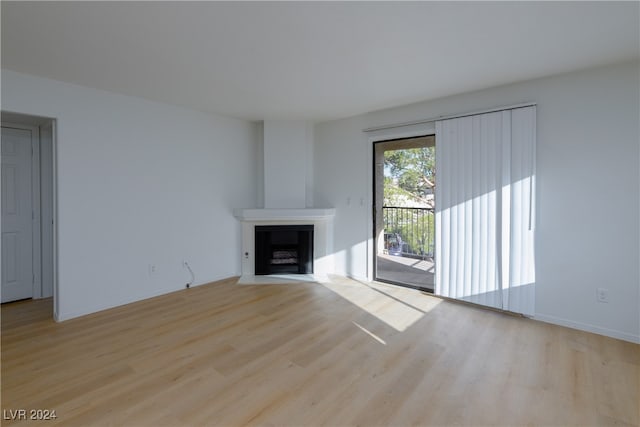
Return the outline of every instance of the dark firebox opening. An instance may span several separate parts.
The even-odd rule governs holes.
[[[313,274],[313,239],[314,225],[273,225],[271,226],[255,226],[255,275],[278,274]]]

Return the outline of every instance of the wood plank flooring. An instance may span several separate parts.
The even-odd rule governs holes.
[[[371,285],[335,277],[329,284],[237,285],[235,278],[181,291],[61,323],[52,322],[50,299],[2,305],[2,418],[9,418],[9,409],[55,409],[56,421],[23,421],[2,419],[3,426],[28,424],[73,426],[294,425],[370,426],[383,425],[640,425],[640,346],[634,344],[439,299],[411,289],[375,284]]]

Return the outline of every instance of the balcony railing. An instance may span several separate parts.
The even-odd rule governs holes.
[[[385,248],[387,252],[393,255],[399,255],[424,259],[433,257],[435,244],[435,218],[433,209],[429,208],[417,208],[385,206],[383,209],[383,219],[385,238]]]

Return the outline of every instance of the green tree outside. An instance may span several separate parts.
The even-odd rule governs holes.
[[[434,245],[434,191],[436,182],[435,167],[435,147],[427,147],[384,151],[384,207],[418,208],[422,209],[386,209],[384,217],[385,233],[398,233],[401,237],[405,244],[404,251],[423,256],[432,256]]]

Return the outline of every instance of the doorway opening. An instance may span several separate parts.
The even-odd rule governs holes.
[[[430,292],[434,292],[435,274],[435,188],[436,182],[435,147],[435,135],[415,137],[374,142],[374,248],[374,280],[416,288]]]
[[[50,299],[52,307],[53,317],[57,315],[56,251],[55,184],[55,119],[7,112],[1,112],[1,180],[2,184],[1,195],[1,252],[1,302],[6,303],[28,299]]]

